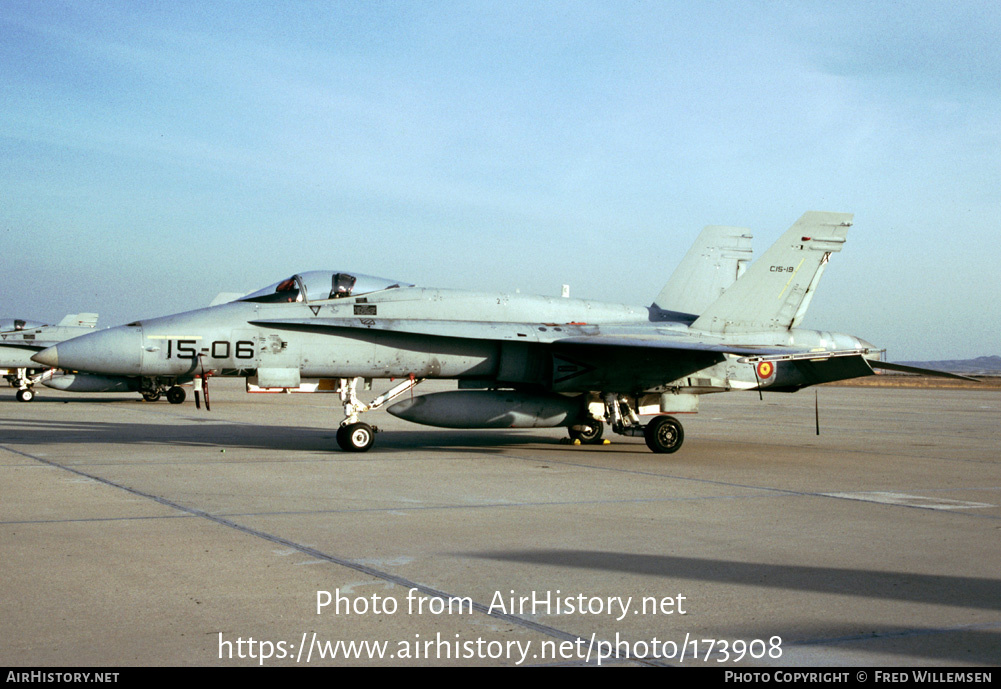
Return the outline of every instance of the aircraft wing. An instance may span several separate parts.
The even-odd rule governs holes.
[[[684,330],[671,333],[652,324],[603,325],[433,320],[317,317],[250,321],[251,325],[278,329],[335,334],[393,347],[414,346],[414,339],[441,338],[453,340],[475,340],[496,343],[501,347],[517,347],[518,343],[551,349],[554,367],[552,384],[555,391],[569,391],[615,389],[651,389],[721,362],[727,353],[748,356],[788,353],[788,349],[736,346],[690,336]]]
[[[788,362],[800,370],[824,370],[832,373],[815,374],[816,382],[875,374],[874,368],[976,381],[966,376],[879,361],[868,357],[877,352],[867,349],[854,349],[817,351],[807,347],[730,343],[672,330],[643,325],[595,325],[407,319],[350,318],[299,318],[250,321],[252,325],[311,332],[336,331],[340,334],[385,341],[409,336],[533,343],[552,346],[564,354],[578,352],[595,361],[603,360],[612,367],[629,367],[640,358],[662,371],[668,367],[681,376],[724,359],[725,354],[740,356],[739,363]],[[841,374],[847,366],[851,375]]]

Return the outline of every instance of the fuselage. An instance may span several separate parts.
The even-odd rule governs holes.
[[[566,351],[559,340],[630,332],[645,338],[681,336],[709,344],[724,342],[720,336],[691,332],[687,322],[667,320],[653,308],[566,298],[409,287],[401,287],[358,296],[302,302],[268,303],[240,301],[98,331],[60,344],[35,359],[60,368],[107,375],[186,379],[204,372],[216,375],[251,375],[260,372],[293,372],[304,378],[380,378],[403,377],[474,379],[518,386],[537,386],[556,391],[584,391],[613,386],[639,390],[653,388],[725,360],[720,354],[680,358],[668,351],[641,350],[639,356],[619,348],[589,348]],[[862,341],[847,335],[797,329],[778,332],[741,334],[738,344],[764,347],[796,345],[825,351],[859,348]],[[490,324],[491,337],[484,336],[483,324]],[[560,376],[567,366],[572,375]]]

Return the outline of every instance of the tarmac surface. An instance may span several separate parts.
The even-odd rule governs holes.
[[[683,415],[686,443],[675,455],[654,455],[640,439],[610,435],[609,446],[574,446],[562,442],[566,430],[456,431],[419,427],[377,411],[364,418],[382,430],[368,454],[337,450],[333,433],[343,414],[334,394],[246,395],[239,380],[212,380],[212,410],[141,401],[137,394],[77,395],[39,388],[35,402],[17,403],[12,388],[0,389],[0,663],[6,666],[291,665],[545,665],[879,666],[998,665],[1001,658],[1001,390],[820,388],[820,437],[814,434],[814,393],[707,395],[699,415]],[[416,394],[452,387],[426,382]]]

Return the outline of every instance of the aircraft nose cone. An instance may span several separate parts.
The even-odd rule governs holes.
[[[32,360],[49,367],[58,368],[59,364],[57,346],[52,346],[37,353],[31,357]]]
[[[88,334],[62,342],[33,356],[33,360],[51,367],[72,370],[119,375],[136,375],[140,373],[142,361],[141,338],[141,327],[122,326]]]

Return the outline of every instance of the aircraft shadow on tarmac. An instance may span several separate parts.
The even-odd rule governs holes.
[[[191,446],[313,452],[328,452],[339,457],[359,459],[359,455],[339,450],[335,438],[336,426],[327,428],[261,425],[250,423],[235,423],[206,416],[188,419],[186,424],[152,424],[136,422],[103,422],[36,419],[0,420],[0,427],[5,443],[31,445],[77,443],[144,444]],[[432,451],[474,451],[482,453],[502,453],[505,446],[549,445],[554,449],[562,447],[559,438],[518,432],[464,430],[460,431],[421,430],[417,431],[390,431],[385,433],[379,448],[369,454],[378,455]],[[630,445],[634,451],[648,454],[641,442]]]
[[[284,426],[279,427],[238,424],[206,418],[183,425],[155,424],[128,422],[57,421],[41,419],[27,420],[0,420],[0,428],[6,444],[17,445],[82,444],[139,444],[216,447],[225,449],[236,448],[295,451],[322,451],[336,448],[333,430]]]
[[[9,421],[9,428],[0,419],[0,428],[10,442],[33,444],[72,442],[116,442],[116,436],[127,437],[127,442],[146,442],[158,444],[213,445],[228,449],[238,447],[292,451],[330,451],[357,459],[355,454],[341,452],[336,442],[338,416],[332,409],[330,426],[277,426],[247,422],[234,423],[191,408],[179,409],[189,426],[129,423],[50,421],[45,419]],[[560,452],[573,447],[579,452],[622,453],[641,456],[652,461],[665,459],[651,456],[642,438],[612,438],[608,445],[571,446],[565,428],[515,429],[440,429],[410,425],[413,430],[389,430],[378,434],[378,447],[371,452],[376,454],[409,453],[421,451],[503,453],[505,448],[530,447],[534,451]],[[141,407],[155,407],[158,403],[143,402],[134,396],[118,397],[80,395],[69,399],[37,397],[31,404],[35,407],[52,404],[92,404]],[[42,437],[17,433],[19,427],[29,428],[33,423],[46,430]],[[12,398],[0,398],[0,403],[20,404]],[[162,403],[158,404],[166,410],[176,411]]]
[[[713,559],[603,551],[567,550],[521,550],[459,553],[461,556],[564,568],[599,570],[746,586],[849,596],[865,599],[880,599],[932,606],[948,606],[988,611],[1001,610],[1001,580],[971,577],[809,566],[741,562]],[[831,646],[878,638],[887,642],[873,649],[877,652],[912,654],[954,661],[997,663],[999,633],[983,629],[993,624],[973,625],[968,628],[937,625],[934,611],[930,609],[927,624],[922,630],[860,619],[859,624],[841,629],[836,625],[817,626],[815,638],[804,638],[802,629],[796,630],[800,640],[788,639],[793,644]],[[942,634],[962,635],[963,642],[943,647]]]
[[[41,393],[37,394],[30,404],[32,408],[40,407],[45,405],[64,404],[101,404],[105,405],[112,404],[118,405],[123,404],[135,405],[143,401],[135,394],[125,397],[114,397],[106,395],[98,396],[89,396],[85,394],[76,395],[69,399],[62,397],[46,397],[44,389]],[[13,397],[0,396],[0,403],[22,404]]]
[[[472,557],[586,569],[592,569],[724,583],[886,599],[988,610],[1001,610],[1001,580],[971,577],[890,572],[806,566],[739,562],[665,555],[649,555],[615,552],[564,550],[466,553]]]

